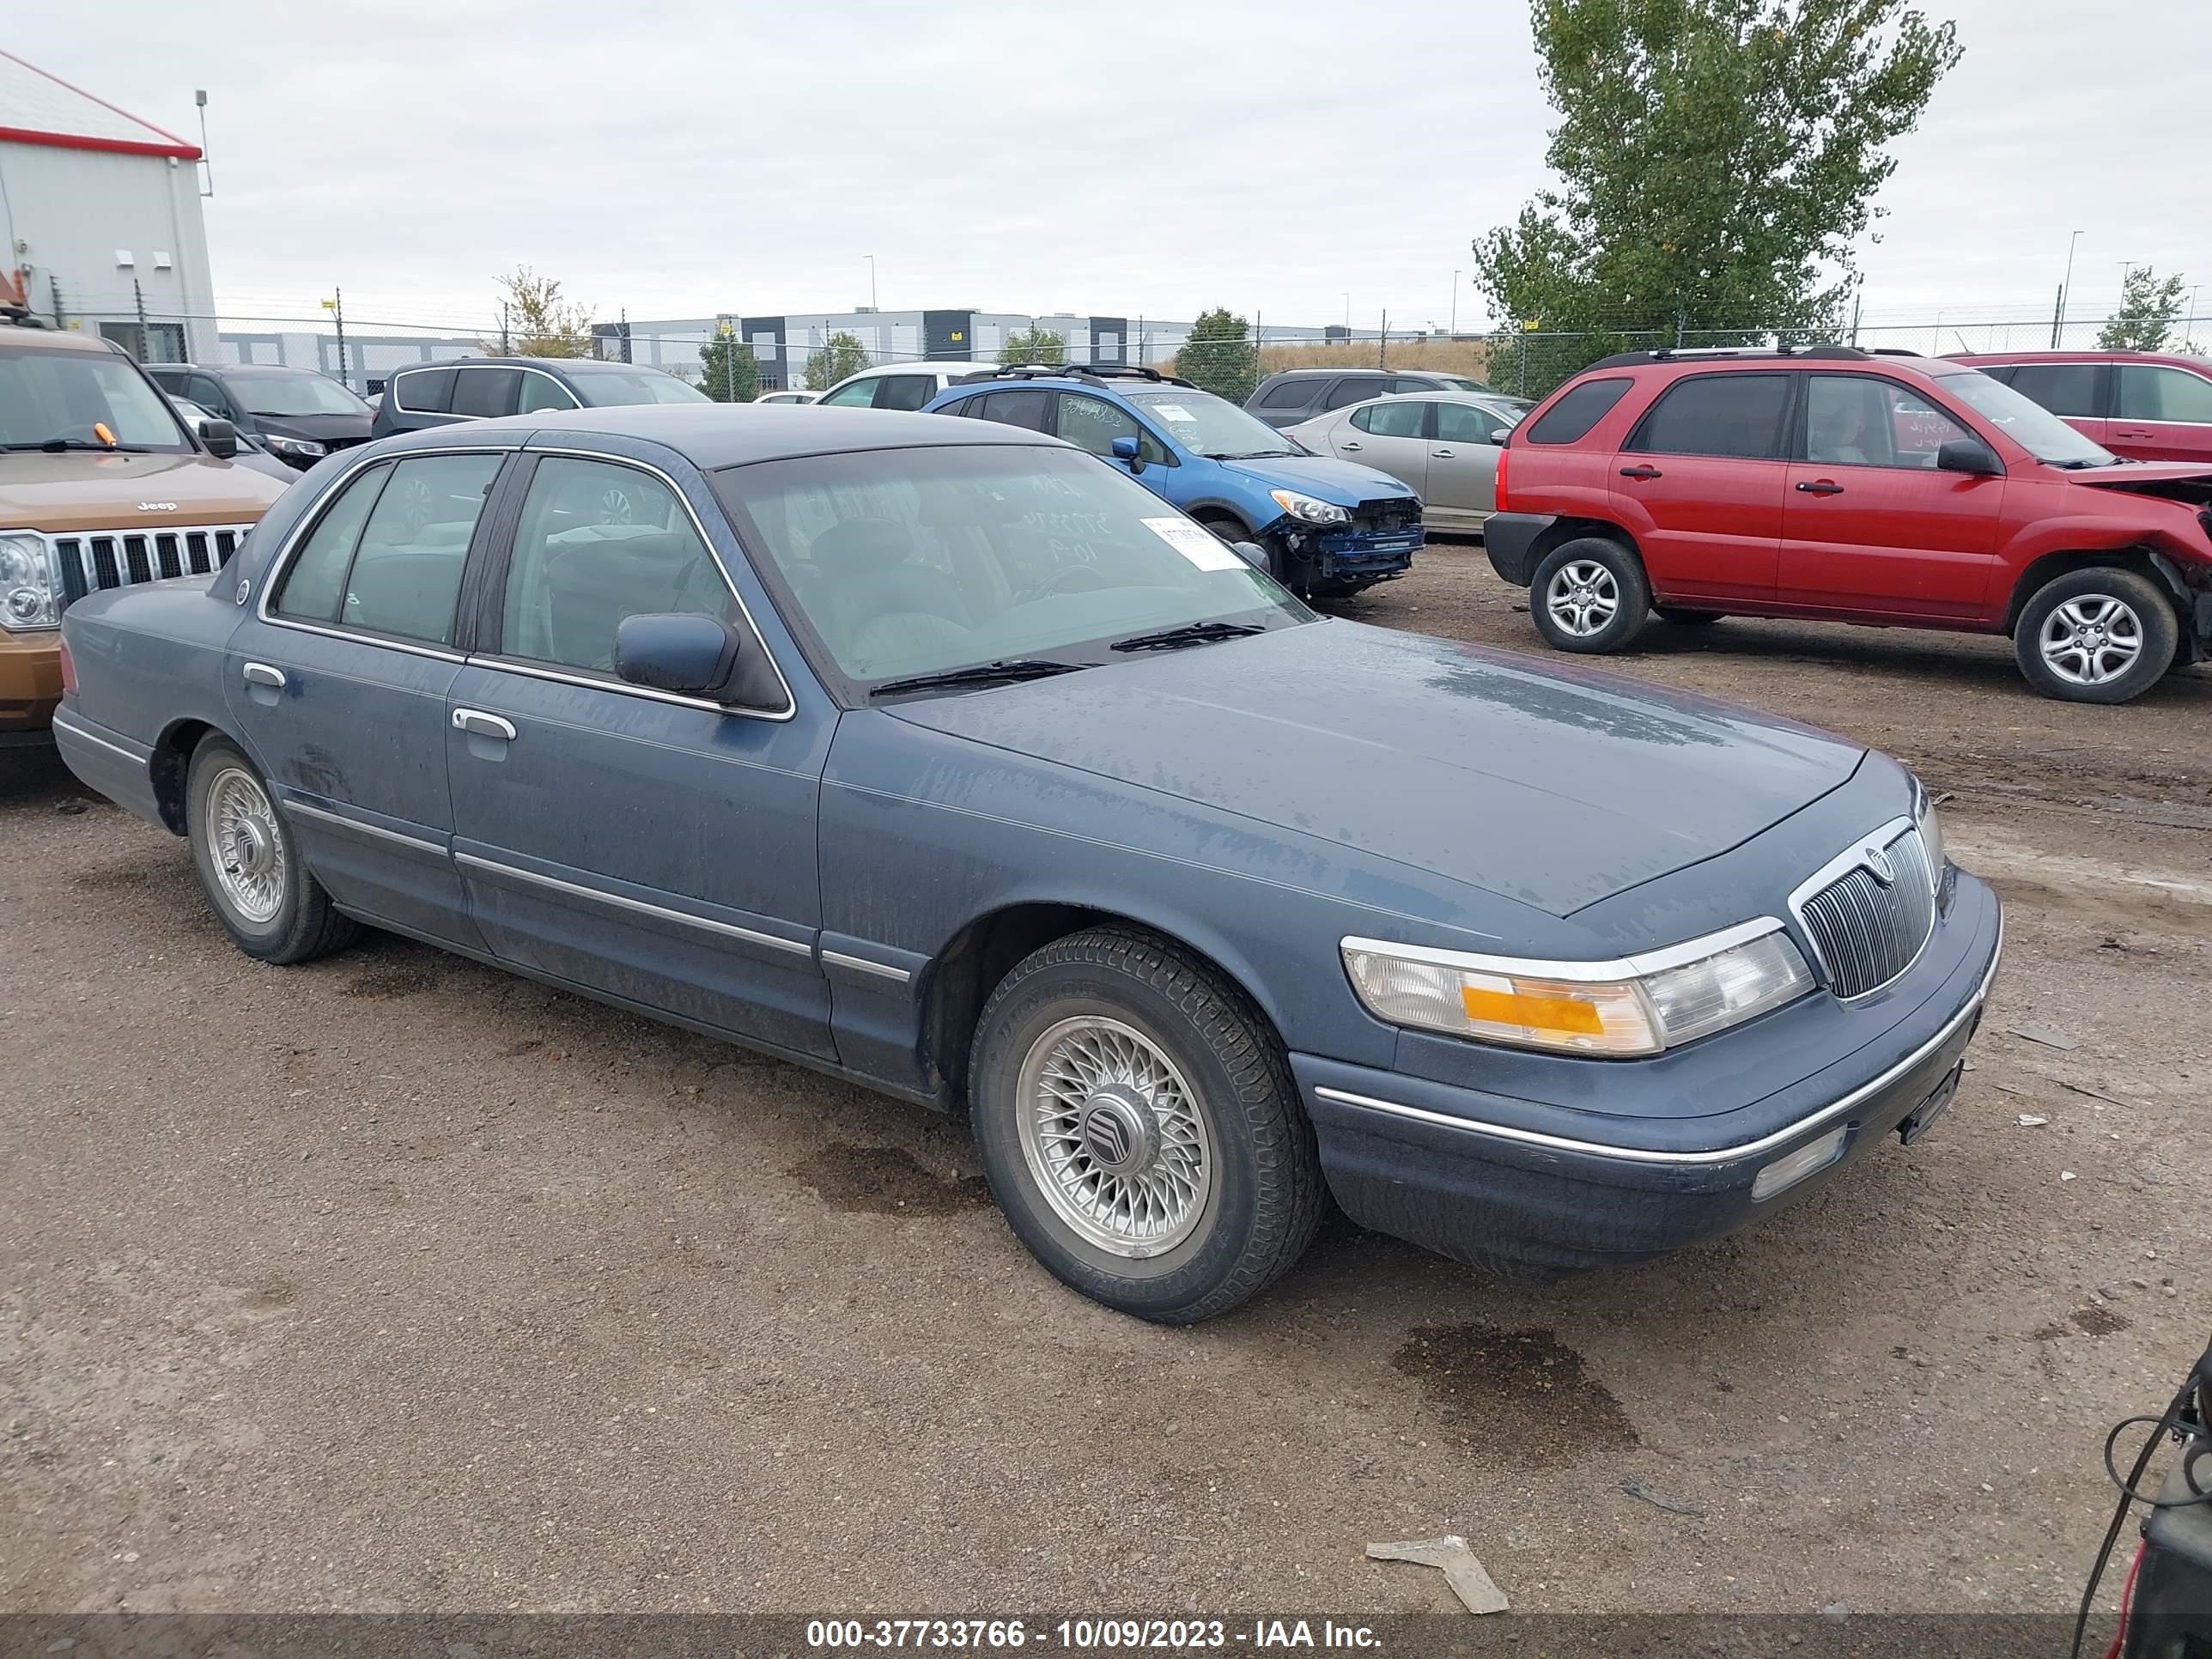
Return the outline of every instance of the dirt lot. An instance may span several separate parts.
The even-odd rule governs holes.
[[[1449,1607],[1439,1575],[1362,1559],[1365,1540],[1462,1531],[1522,1610],[2060,1607],[2074,1597],[2109,1504],[2097,1449],[2108,1423],[2163,1401],[2212,1324],[2201,1273],[2212,1157],[2203,1097],[2212,1072],[2212,678],[2194,671],[2124,710],[2072,709],[2028,695],[2002,641],[1728,623],[1698,635],[1655,626],[1624,671],[1820,721],[1904,755],[1944,792],[1954,854],[1996,880],[2012,907],[2008,962],[1955,1111],[1918,1149],[1884,1149],[1778,1224],[1656,1266],[1534,1290],[1506,1289],[1407,1248],[1335,1225],[1297,1274],[1256,1307],[1194,1332],[1152,1329],[1076,1300],[1032,1265],[994,1216],[960,1126],[387,938],[305,969],[270,970],[237,955],[202,910],[181,844],[85,795],[52,760],[0,759],[0,1607],[925,1610],[1425,1610]],[[1528,623],[1471,547],[1443,546],[1356,611],[1380,623],[1533,648]]]

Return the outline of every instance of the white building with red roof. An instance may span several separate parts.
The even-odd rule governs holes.
[[[14,283],[32,309],[67,326],[101,334],[149,361],[189,361],[217,354],[213,294],[203,220],[199,148],[0,48],[0,230],[8,240],[0,261],[0,296]]]

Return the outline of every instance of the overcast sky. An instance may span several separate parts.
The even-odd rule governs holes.
[[[192,88],[205,87],[216,188],[207,216],[217,292],[227,312],[294,313],[343,283],[349,318],[474,323],[492,312],[494,274],[527,262],[609,318],[831,310],[868,302],[872,252],[881,306],[1188,317],[1216,303],[1280,322],[1446,325],[1471,236],[1506,218],[1540,184],[1550,112],[1538,92],[1526,9],[1517,0],[1189,1],[1170,6],[823,0],[812,5],[397,0],[332,5],[103,0],[98,7],[11,5],[9,49],[155,123],[196,137]],[[2077,313],[2109,306],[2126,259],[2212,282],[2212,203],[2202,122],[2212,104],[2212,59],[2200,0],[2084,8],[2077,0],[1931,0],[1931,15],[1954,15],[1966,51],[1901,155],[1864,267],[1869,318],[2047,316],[2075,228]],[[1462,274],[1458,320],[1482,314]]]

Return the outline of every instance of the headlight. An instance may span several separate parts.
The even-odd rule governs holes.
[[[0,625],[12,631],[54,628],[58,624],[58,601],[52,562],[43,538],[16,532],[0,532]]]
[[[1280,489],[1271,491],[1272,499],[1286,513],[1305,522],[1318,525],[1333,525],[1348,522],[1350,515],[1347,509],[1295,490]]]
[[[263,441],[276,454],[306,459],[320,458],[327,453],[326,446],[318,441],[286,436],[264,434]]]
[[[1929,869],[1936,886],[1941,890],[1946,859],[1941,827],[1933,798],[1917,775],[1913,778],[1914,790],[1913,816],[1921,835]]]
[[[1605,963],[1542,963],[1346,939],[1340,948],[1354,990],[1367,1010],[1387,1022],[1482,1041],[1580,1054],[1625,1057],[1654,1054],[1729,1027],[1795,1000],[1814,988],[1803,957],[1777,921],[1764,919],[1663,951]]]

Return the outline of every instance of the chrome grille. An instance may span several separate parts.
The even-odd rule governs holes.
[[[1936,919],[1935,878],[1919,830],[1907,823],[1901,830],[1892,824],[1837,862],[1849,866],[1808,892],[1801,889],[1794,905],[1832,993],[1842,999],[1864,995],[1893,981],[1912,963],[1930,935]],[[1887,881],[1873,866],[1879,861],[1887,864]],[[1880,860],[1868,858],[1869,852],[1879,852]]]
[[[163,529],[140,529],[85,532],[46,535],[63,608],[88,593],[162,579],[210,574],[227,566],[251,527],[249,524]]]

